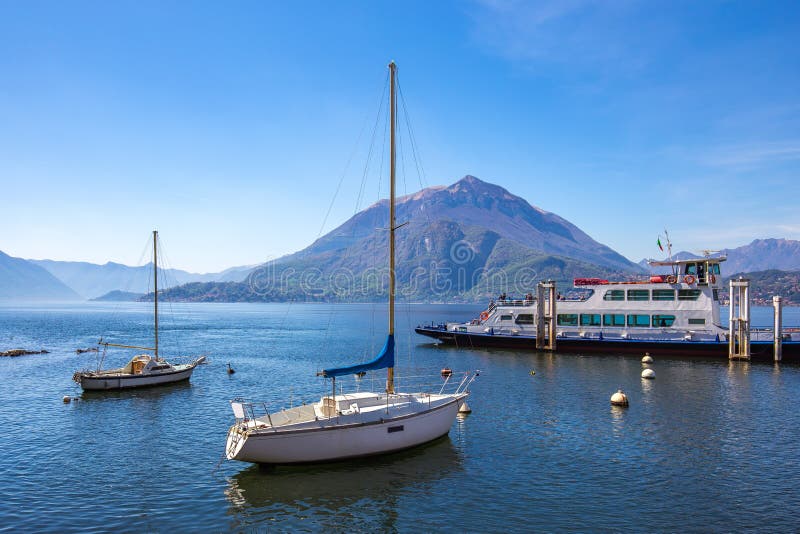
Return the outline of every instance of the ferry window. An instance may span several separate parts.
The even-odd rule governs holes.
[[[710,264],[709,267],[710,273],[717,275],[720,275],[720,265],[716,263],[714,264]]]
[[[675,315],[652,315],[652,325],[655,327],[665,327],[672,326],[675,320]]]
[[[534,324],[533,314],[519,314],[516,319],[515,322],[517,324]]]
[[[713,300],[715,301],[719,301],[719,289],[715,288],[713,290]]]
[[[646,301],[650,299],[650,291],[641,289],[628,289],[627,299],[630,301]]]
[[[689,318],[687,322],[691,325],[705,325],[705,319],[703,318]]]
[[[698,300],[702,290],[694,289],[678,289],[678,300],[684,300],[682,301],[693,300]]]
[[[557,324],[560,326],[578,326],[578,314],[557,314]]]
[[[627,316],[627,322],[628,326],[646,327],[650,327],[650,315],[641,315],[631,314]]]
[[[657,301],[675,301],[675,290],[671,289],[653,289],[652,292],[652,300]]]
[[[609,290],[605,292],[603,299],[607,301],[622,301],[626,298],[623,290]]]
[[[606,326],[625,326],[625,315],[621,314],[604,314],[603,317],[603,324]]]
[[[697,265],[694,263],[689,263],[691,264],[686,264],[684,274],[691,275],[696,275],[697,273]]]
[[[601,326],[601,318],[600,314],[580,314],[580,324],[583,326]]]
[[[513,319],[513,316],[511,315],[501,315],[500,318],[501,321],[509,321]]]

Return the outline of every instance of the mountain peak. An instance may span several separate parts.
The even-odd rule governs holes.
[[[447,188],[447,189],[452,191],[465,190],[484,193],[490,193],[495,194],[501,192],[505,195],[511,195],[508,191],[502,187],[482,180],[472,175],[467,175]]]

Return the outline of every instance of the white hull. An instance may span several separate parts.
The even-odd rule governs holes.
[[[166,373],[140,374],[136,375],[119,373],[111,374],[102,374],[88,373],[80,376],[80,385],[83,390],[115,390],[160,385],[177,382],[189,379],[195,367],[195,363],[188,365],[178,365],[174,367],[179,371]]]
[[[364,414],[345,415],[317,421],[303,428],[291,429],[272,428],[262,429],[246,429],[237,424],[232,427],[228,434],[226,453],[229,459],[258,463],[279,464],[311,463],[341,460],[393,452],[420,445],[446,435],[454,422],[461,402],[465,399],[466,393],[450,395],[439,405],[420,412],[384,419],[379,418],[364,423]]]

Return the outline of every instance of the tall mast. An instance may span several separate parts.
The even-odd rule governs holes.
[[[392,60],[389,64],[390,74],[390,156],[390,217],[389,226],[390,236],[389,303],[389,336],[394,336],[395,316],[395,229],[395,178],[396,156],[395,144],[396,114],[396,64]],[[394,393],[394,367],[389,367],[387,371],[387,393]]]
[[[157,279],[158,279],[157,256],[157,244],[158,234],[157,230],[153,230],[153,255],[154,277],[154,309],[155,337],[154,354],[157,362],[158,358],[158,284]]]

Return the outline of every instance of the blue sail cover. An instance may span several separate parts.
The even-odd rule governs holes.
[[[370,362],[345,367],[329,369],[325,369],[322,374],[326,377],[333,377],[354,374],[367,371],[386,368],[394,366],[394,335],[389,335],[384,346],[378,356]]]

